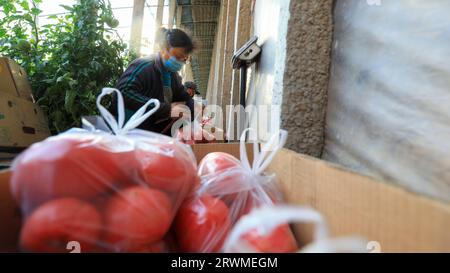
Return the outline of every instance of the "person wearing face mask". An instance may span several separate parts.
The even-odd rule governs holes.
[[[194,101],[182,83],[182,79],[178,73],[189,60],[191,54],[195,48],[192,38],[186,33],[179,29],[169,29],[161,28],[157,34],[157,39],[160,49],[158,53],[150,56],[137,59],[133,61],[122,75],[117,83],[116,88],[121,91],[124,99],[126,119],[127,120],[142,106],[150,99],[158,99],[160,102],[160,108],[138,128],[169,135],[171,134],[170,125],[177,119],[182,105],[189,107],[191,114],[191,121],[194,117]],[[112,109],[116,105],[113,98]]]

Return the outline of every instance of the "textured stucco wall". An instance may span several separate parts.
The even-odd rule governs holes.
[[[290,17],[288,25],[286,63],[284,74],[281,122],[281,127],[289,131],[289,138],[287,144],[287,148],[317,157],[321,156],[324,143],[324,131],[327,95],[329,81],[330,61],[333,25],[332,15],[333,5],[333,0],[292,0],[290,4]]]

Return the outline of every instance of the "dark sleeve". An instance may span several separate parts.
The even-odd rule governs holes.
[[[173,102],[185,102],[186,104],[189,108],[191,112],[191,120],[195,119],[194,118],[194,100],[190,97],[181,81],[181,77],[176,73],[174,73],[175,77],[174,83],[172,87],[174,96],[173,98]]]
[[[116,88],[120,90],[123,96],[124,100],[125,107],[131,111],[136,112],[140,108],[147,102],[153,98],[143,95],[148,86],[151,86],[152,77],[148,72],[149,70],[145,67],[153,64],[150,63],[146,64],[140,63],[133,63],[123,74],[118,83]],[[171,105],[160,100],[160,106],[159,110],[152,115],[148,120],[150,122],[157,122],[166,119],[170,117]]]
[[[191,112],[191,121],[193,121],[195,117],[194,115],[195,113],[194,114],[195,104],[194,106],[195,102],[194,101],[190,96],[187,102],[186,100],[186,104],[189,108]]]

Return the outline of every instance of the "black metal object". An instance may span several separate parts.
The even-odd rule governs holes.
[[[247,66],[241,66],[240,71],[240,105],[242,105],[245,109],[246,105],[246,94],[247,76]]]
[[[246,98],[247,76],[247,70],[250,65],[255,62],[257,58],[261,53],[261,48],[257,44],[258,36],[253,36],[250,40],[233,55],[232,59],[232,63],[233,69],[240,69],[240,103],[245,109],[246,103]]]

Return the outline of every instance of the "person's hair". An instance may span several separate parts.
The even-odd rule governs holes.
[[[185,87],[187,88],[194,89],[192,90],[197,91],[197,86],[194,82],[190,81],[186,81],[184,84]]]
[[[184,48],[188,54],[192,52],[195,48],[195,44],[191,36],[185,32],[179,29],[171,29],[169,30],[163,27],[158,30],[156,38],[158,43],[161,48],[178,47]]]

